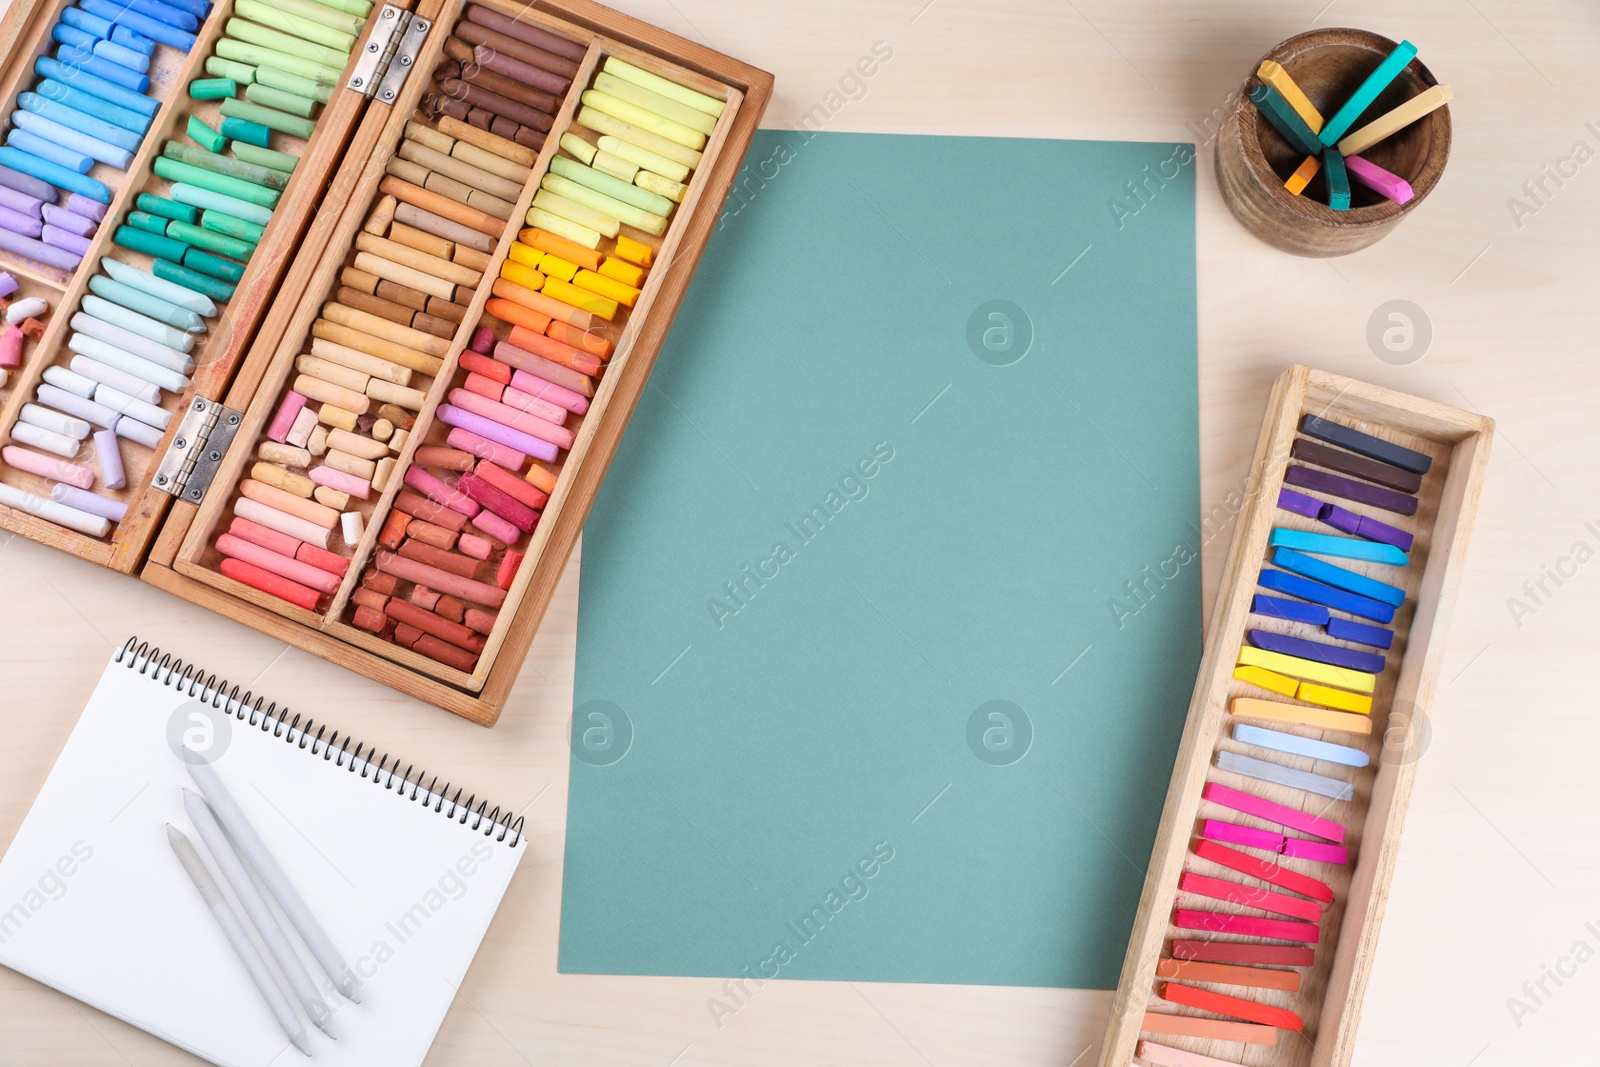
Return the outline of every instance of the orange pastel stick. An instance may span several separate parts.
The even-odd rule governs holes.
[[[506,222],[444,196],[389,175],[383,178],[379,186],[380,192],[395,196],[399,200],[496,238],[503,234]]]
[[[1174,1035],[1264,1045],[1276,1045],[1279,1031],[1275,1027],[1151,1011],[1146,1011],[1140,1027],[1141,1032]]]
[[[531,247],[596,271],[603,260],[602,254],[554,233],[534,227],[521,229],[518,239]]]
[[[531,289],[523,285],[503,277],[492,280],[491,293],[498,298],[509,301],[525,309],[526,314],[543,316],[547,324],[551,321],[548,315],[539,309],[535,300],[540,295]]]
[[[390,603],[387,613],[399,622],[407,624],[473,653],[481,652],[485,645],[484,637],[459,624],[409,602],[396,600]]]
[[[534,510],[541,510],[548,501],[548,494],[488,460],[480,460],[477,464],[475,472],[479,478]]]
[[[598,376],[601,366],[600,360],[594,356],[576,349],[560,341],[518,326],[514,326],[509,339],[511,345],[590,377]]]
[[[551,320],[548,316],[514,301],[499,297],[492,297],[486,302],[485,311],[515,326],[542,333],[543,329],[549,325]]]
[[[420,520],[413,520],[406,531],[409,538],[440,549],[451,549],[455,547],[458,535],[442,527]]]
[[[527,482],[548,494],[553,495],[557,482],[558,472],[551,470],[539,461],[534,460],[529,469],[523,476]]]
[[[517,302],[548,315],[553,319],[566,322],[580,329],[589,329],[593,324],[595,315],[570,303],[547,296],[541,292],[536,292],[524,281],[521,272],[529,269],[508,259],[502,266],[501,280],[516,284],[525,291],[516,295]],[[542,286],[543,276],[538,274]]]
[[[358,605],[355,610],[353,617],[353,625],[358,628],[375,634],[381,632],[388,621],[387,616],[381,611],[365,605]]]
[[[1202,982],[1290,991],[1298,991],[1301,987],[1301,976],[1297,971],[1260,967],[1223,964],[1168,958],[1160,959],[1155,970],[1155,978],[1166,980],[1180,979],[1186,982]]]
[[[463,352],[459,360],[459,366],[468,371],[491,379],[502,385],[508,385],[512,382],[514,371],[510,366],[495,360],[490,357],[469,350]]]
[[[257,566],[232,557],[224,557],[220,564],[220,570],[225,576],[310,611],[315,611],[320,594],[314,590]]]
[[[1303,1022],[1297,1014],[1281,1008],[1173,982],[1166,982],[1161,989],[1162,999],[1177,1004],[1279,1028],[1298,1032],[1303,1030]]]
[[[563,322],[552,321],[545,331],[548,336],[594,355],[603,360],[609,358],[613,349],[611,341],[599,334],[585,330],[579,330]]]
[[[457,471],[469,471],[473,469],[475,461],[471,454],[457,449],[439,446],[425,445],[418,448],[414,457],[414,462],[419,465]]]
[[[467,377],[462,384],[462,388],[475,394],[497,402],[501,401],[505,388],[502,384],[481,374],[469,373]]]
[[[241,495],[331,531],[339,524],[339,512],[333,509],[267,484],[253,479],[244,479],[239,486]]]
[[[452,595],[476,605],[498,609],[505,603],[506,593],[494,585],[462,577],[418,561],[380,550],[376,555],[376,566],[384,573]]]
[[[411,516],[396,508],[390,512],[385,521],[378,538],[378,543],[383,546],[392,550],[398,548],[404,538]]]
[[[418,518],[458,533],[466,524],[466,516],[435,502],[408,488],[402,490],[397,494],[395,506]]]

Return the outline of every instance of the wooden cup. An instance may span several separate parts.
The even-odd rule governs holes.
[[[1326,179],[1321,170],[1299,197],[1291,194],[1283,185],[1304,158],[1271,127],[1249,99],[1249,91],[1260,83],[1253,70],[1231,103],[1216,142],[1215,171],[1223,199],[1240,223],[1261,240],[1287,252],[1312,258],[1345,255],[1377,242],[1425,199],[1438,182],[1449,154],[1452,127],[1447,104],[1361,153],[1363,157],[1409,181],[1415,196],[1404,204],[1396,204],[1351,178],[1351,209],[1337,212],[1328,207]],[[1285,40],[1261,58],[1281,64],[1325,118],[1333,114],[1397,44],[1374,32],[1345,28],[1311,30]],[[1438,83],[1436,78],[1415,58],[1355,123],[1355,129]]]

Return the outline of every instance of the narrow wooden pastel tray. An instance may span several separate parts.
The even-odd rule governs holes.
[[[199,30],[196,47],[187,55],[165,45],[157,45],[150,78],[165,94],[156,118],[126,173],[99,163],[90,173],[114,187],[114,196],[82,262],[70,275],[1,254],[0,266],[40,287],[58,287],[56,293],[38,292],[52,303],[42,340],[28,349],[5,394],[0,414],[0,444],[6,443],[22,406],[30,400],[47,366],[69,361],[70,322],[105,254],[148,270],[150,257],[113,245],[113,235],[143,191],[164,195],[171,184],[151,170],[168,139],[183,140],[188,116],[196,113],[215,128],[218,103],[190,99],[186,87],[204,73],[204,65],[233,10],[233,0],[219,0]],[[192,351],[196,366],[191,387],[181,394],[163,393],[163,409],[180,413],[195,394],[214,398],[228,385],[247,346],[269,315],[283,316],[278,287],[314,215],[327,204],[336,213],[345,206],[328,184],[344,157],[353,132],[368,103],[361,94],[340,88],[322,108],[310,141],[274,133],[273,145],[301,158],[234,293]],[[105,538],[92,538],[0,504],[0,526],[121,572],[132,573],[142,566],[172,498],[149,483],[180,422],[175,416],[157,449],[122,441],[127,487],[107,494],[128,506],[128,516]],[[29,42],[13,50],[0,87],[9,115],[19,93],[32,84],[34,59],[52,47],[50,32],[67,0],[34,4],[19,40]],[[48,481],[0,463],[0,481],[48,496]],[[345,71],[352,69],[377,21],[370,18]]]
[[[1150,1062],[1135,1057],[1146,1010],[1218,1019],[1223,1017],[1160,1001],[1159,991],[1170,972],[1171,942],[1176,939],[1268,943],[1260,938],[1179,929],[1172,924],[1174,906],[1268,917],[1265,912],[1178,892],[1184,870],[1254,884],[1256,880],[1190,855],[1203,819],[1220,819],[1264,829],[1284,829],[1202,799],[1206,782],[1221,783],[1343,824],[1352,861],[1342,866],[1279,857],[1276,865],[1327,882],[1335,898],[1323,913],[1314,966],[1299,969],[1303,986],[1295,992],[1194,983],[1207,990],[1287,1009],[1304,1019],[1304,1033],[1282,1030],[1274,1046],[1146,1033],[1148,1041],[1255,1067],[1342,1067],[1349,1063],[1417,764],[1426,749],[1445,637],[1484,478],[1494,423],[1485,417],[1297,365],[1278,378],[1268,405],[1207,641],[1099,1063],[1104,1067]],[[1276,507],[1291,449],[1305,414],[1315,415],[1423,453],[1434,460],[1420,487],[1417,514],[1406,518],[1341,499],[1336,504],[1414,534],[1410,562],[1404,569],[1338,560],[1340,565],[1404,588],[1407,599],[1394,618],[1395,640],[1374,691],[1371,735],[1363,736],[1244,719],[1249,723],[1360,748],[1372,758],[1368,768],[1352,769],[1276,753],[1248,753],[1354,783],[1353,800],[1336,801],[1222,771],[1214,765],[1217,752],[1248,752],[1231,738],[1230,700],[1237,696],[1283,699],[1232,677],[1248,628],[1312,638],[1320,632],[1307,624],[1270,621],[1250,611],[1274,526],[1334,534],[1333,528]]]

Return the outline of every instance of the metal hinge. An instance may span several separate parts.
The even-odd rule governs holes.
[[[155,488],[191,503],[202,501],[242,420],[242,414],[218,402],[196,395],[186,410],[172,442],[157,468],[152,483]]]
[[[369,40],[357,62],[347,87],[364,95],[391,104],[396,101],[407,76],[414,67],[424,39],[432,23],[392,4],[386,4],[373,18],[373,27]]]

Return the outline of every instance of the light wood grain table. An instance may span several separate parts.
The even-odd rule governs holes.
[[[766,125],[789,128],[820,103],[827,130],[1198,142],[1202,504],[1217,505],[1242,481],[1271,379],[1293,360],[1493,415],[1500,428],[1444,673],[1361,1032],[1357,1064],[1481,1067],[1560,1061],[1590,1033],[1600,982],[1600,604],[1600,307],[1595,268],[1600,215],[1600,27],[1592,4],[1499,0],[1134,3],[1127,0],[789,0],[620,0],[625,11],[775,72],[778,91]],[[472,726],[131,580],[17,539],[0,545],[0,846],[12,838],[112,649],[133,632],[337,725],[526,812],[529,853],[427,1061],[434,1065],[588,1064],[657,1067],[726,1064],[954,1067],[967,1064],[1058,1065],[1093,1061],[1110,995],[1103,991],[773,982],[718,1029],[706,1007],[718,981],[555,974],[578,586],[575,557],[498,728]],[[1367,251],[1334,262],[1293,259],[1255,243],[1217,199],[1208,143],[1225,100],[1271,44],[1314,25],[1351,25],[1414,41],[1434,73],[1454,86],[1455,153],[1439,190],[1394,235]],[[165,1065],[197,1062],[160,1041],[8,971],[0,970],[0,1065]],[[1367,337],[1375,312],[1404,299],[1427,350],[1375,352]],[[861,91],[846,76],[878,40],[894,51]],[[1227,543],[1224,534],[1203,549],[1208,608]]]

